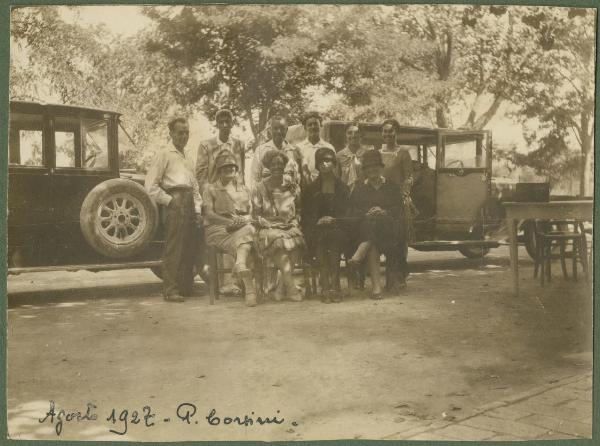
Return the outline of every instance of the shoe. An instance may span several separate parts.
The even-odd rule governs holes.
[[[257,305],[257,301],[256,294],[254,293],[247,293],[245,297],[245,302],[246,306],[250,307],[254,307]]]
[[[170,302],[183,302],[186,300],[181,295],[177,294],[172,294],[170,295],[166,295],[164,296],[164,300]]]

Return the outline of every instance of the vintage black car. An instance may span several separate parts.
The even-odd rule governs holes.
[[[157,267],[161,248],[158,209],[142,187],[143,176],[119,171],[119,151],[120,115],[114,112],[83,107],[16,101],[10,102],[9,128],[8,227],[8,261],[9,273],[49,269],[84,269],[94,270],[139,267]]]

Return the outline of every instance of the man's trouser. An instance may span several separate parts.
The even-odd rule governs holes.
[[[165,295],[182,294],[191,294],[194,282],[194,265],[196,258],[196,251],[197,247],[195,215],[192,189],[174,188],[167,191],[173,198],[165,210],[165,242],[163,254],[163,283]]]

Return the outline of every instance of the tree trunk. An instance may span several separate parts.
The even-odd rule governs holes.
[[[472,109],[468,116],[467,121],[463,124],[462,128],[467,128],[471,129],[480,130],[484,128],[495,115],[500,107],[504,100],[500,95],[496,95],[492,103],[485,112],[484,112],[478,117],[476,117],[476,113],[474,109]],[[474,103],[473,108],[477,105],[477,99]]]
[[[582,155],[581,160],[580,183],[580,191],[579,193],[581,197],[591,195],[590,187],[589,186],[591,178],[592,170],[592,150],[591,137],[586,135],[586,137],[582,141]]]
[[[580,135],[582,155],[581,158],[580,182],[579,193],[580,197],[591,195],[589,184],[591,179],[592,169],[592,158],[593,154],[592,149],[592,134],[588,130],[590,123],[590,116],[586,113],[582,113],[581,120]]]
[[[449,128],[449,125],[447,117],[447,107],[444,105],[438,105],[436,108],[436,123],[437,127],[442,128]]]
[[[257,126],[253,119],[253,116],[251,107],[247,107],[245,111],[247,120],[249,121],[250,127],[254,137],[255,141],[257,141],[258,143],[258,139],[260,131],[257,127]]]

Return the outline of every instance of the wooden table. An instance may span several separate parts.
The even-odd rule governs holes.
[[[545,220],[555,219],[564,220],[568,219],[572,220],[593,221],[593,200],[578,200],[576,201],[527,202],[507,202],[503,203],[506,211],[506,218],[510,239],[510,257],[513,280],[513,289],[516,296],[518,296],[519,292],[518,253],[517,236],[519,221],[532,219]]]

